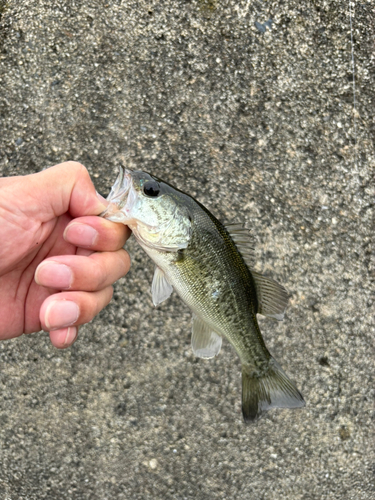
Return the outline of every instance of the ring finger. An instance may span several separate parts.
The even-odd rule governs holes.
[[[110,301],[113,294],[113,289],[111,285],[102,290],[95,292],[62,292],[51,296],[46,299],[42,305],[40,311],[40,320],[42,327],[45,331],[61,330],[69,327],[81,325],[90,322]]]
[[[38,267],[35,273],[35,280],[39,285],[60,290],[75,290],[94,291],[102,289],[113,283],[128,272],[130,265],[130,258],[128,253],[122,249],[115,252],[95,252],[88,256],[80,255],[68,255],[51,257],[43,261]]]

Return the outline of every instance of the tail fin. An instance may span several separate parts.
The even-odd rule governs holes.
[[[253,370],[251,373],[246,366],[242,366],[242,410],[244,419],[246,423],[256,420],[263,412],[275,407],[286,408],[299,408],[305,406],[305,402],[302,395],[281,368],[272,356],[269,361],[269,366],[267,371],[261,375],[255,374]]]

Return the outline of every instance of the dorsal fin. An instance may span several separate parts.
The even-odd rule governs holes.
[[[281,285],[272,279],[264,276],[257,272],[251,269],[250,271],[253,277],[255,284],[258,303],[258,313],[281,321],[284,317],[284,312],[286,308],[288,300],[288,294],[286,289]]]
[[[254,266],[255,262],[255,257],[254,253],[255,241],[249,230],[245,227],[243,223],[232,223],[224,225],[229,233],[237,248],[246,263],[250,268]]]
[[[281,321],[284,317],[284,312],[286,308],[288,300],[288,294],[285,288],[270,278],[268,278],[253,270],[255,263],[254,246],[254,239],[249,230],[241,223],[232,223],[224,225],[226,228],[248,267],[253,277],[255,283],[258,302],[258,313]]]

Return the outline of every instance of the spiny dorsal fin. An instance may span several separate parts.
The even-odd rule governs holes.
[[[242,256],[248,267],[253,267],[255,263],[255,257],[254,253],[255,241],[249,230],[245,227],[243,223],[232,223],[224,225],[225,226],[236,246],[238,250]]]
[[[220,351],[222,342],[222,338],[217,334],[204,322],[194,314],[193,317],[193,325],[191,343],[193,352],[197,357],[206,358],[206,359],[211,358],[217,355]]]
[[[265,316],[271,317],[280,321],[284,319],[284,314],[288,300],[288,294],[285,288],[272,279],[264,276],[254,270],[250,270],[255,283],[258,303],[258,308],[257,312]]]

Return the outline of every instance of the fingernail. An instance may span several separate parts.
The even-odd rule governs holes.
[[[45,323],[48,330],[55,329],[66,327],[70,326],[77,321],[80,312],[78,306],[75,302],[64,300],[57,300],[50,303],[47,308],[45,316]]]
[[[63,343],[63,346],[71,345],[76,339],[78,334],[78,331],[76,327],[72,326],[73,327],[69,327],[67,330],[66,336]]]
[[[96,191],[96,194],[100,202],[104,204],[106,206],[108,206],[109,202],[109,201],[104,198],[100,193]]]
[[[89,247],[94,245],[98,237],[98,232],[92,227],[88,225],[79,223],[71,223],[66,229],[64,233],[64,238],[69,242],[73,244],[78,246]]]
[[[45,261],[40,264],[37,269],[35,273],[35,280],[39,285],[55,288],[65,289],[69,289],[72,283],[73,275],[71,269],[66,265],[50,261]]]

